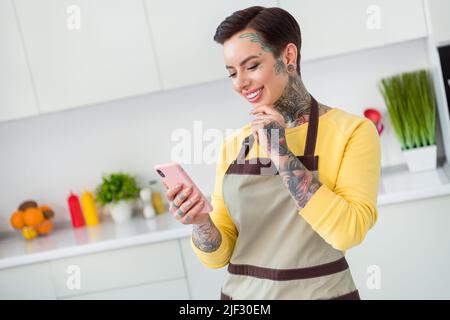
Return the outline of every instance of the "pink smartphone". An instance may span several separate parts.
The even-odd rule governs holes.
[[[154,168],[157,173],[166,187],[170,188],[174,187],[178,183],[182,183],[184,188],[192,184],[193,189],[192,194],[197,194],[205,201],[203,206],[201,212],[211,212],[213,208],[209,201],[206,198],[199,189],[189,176],[183,169],[180,164],[173,162],[161,164],[155,166]]]

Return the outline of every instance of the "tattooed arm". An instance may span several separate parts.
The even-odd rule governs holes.
[[[276,122],[271,122],[263,128],[267,130],[267,138],[270,156],[276,166],[284,184],[287,188],[299,209],[304,208],[309,200],[320,187],[321,184],[317,176],[307,169],[303,164],[288,148],[285,136],[285,129]],[[278,140],[276,134],[278,131]]]
[[[192,238],[193,242],[197,248],[205,252],[212,252],[216,250],[220,247],[222,240],[221,233],[214,224],[211,218],[208,216],[208,221],[203,224],[193,224],[193,231]]]

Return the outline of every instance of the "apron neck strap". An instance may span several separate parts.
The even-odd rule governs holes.
[[[252,134],[248,136],[247,136],[242,143],[242,146],[237,158],[238,161],[244,161],[254,143],[254,139],[255,141],[253,134]]]
[[[310,115],[307,123],[308,127],[306,142],[304,153],[305,156],[314,156],[316,142],[317,138],[318,126],[318,121],[319,115],[318,104],[314,97],[310,94],[311,100],[310,111]],[[248,154],[254,143],[254,138],[253,134],[248,135],[242,143],[242,146],[238,155],[237,160],[243,161]]]
[[[314,156],[316,142],[318,129],[318,121],[319,115],[318,104],[314,97],[310,94],[311,100],[310,111],[310,115],[308,121],[308,127],[306,143],[304,154],[306,156]]]

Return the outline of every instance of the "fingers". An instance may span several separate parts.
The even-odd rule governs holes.
[[[185,188],[174,197],[172,203],[173,207],[177,208],[178,209],[189,196],[192,192],[193,189],[192,186],[187,186],[189,187]]]
[[[282,127],[286,127],[286,125],[284,117],[276,110],[273,107],[265,105],[266,106],[262,106],[256,107],[250,112],[251,115],[255,115],[257,117],[253,120],[256,121],[261,121],[262,125],[266,125],[272,122],[276,122],[278,124]]]
[[[255,140],[259,145],[260,141],[260,135],[263,135],[267,133],[263,130],[265,130],[264,128],[266,124],[265,120],[260,120],[256,119],[252,121],[251,126],[252,133],[254,136]]]
[[[259,140],[258,129],[257,127],[252,125],[252,126],[251,130],[254,137],[256,143],[257,142],[259,145]]]
[[[277,121],[279,120],[279,117],[275,115],[259,114],[258,114],[254,120],[263,120],[268,122]]]
[[[178,184],[171,188],[167,188],[166,195],[167,199],[171,202],[172,202],[179,191],[181,190],[182,184]],[[165,184],[164,185],[167,187]]]
[[[201,210],[202,209],[204,204],[204,200],[200,200],[187,212],[186,213],[180,221],[181,223],[185,224],[189,224],[193,223],[196,219],[196,217],[200,214]]]
[[[262,105],[264,106],[259,106],[252,109],[250,113],[250,114],[254,114],[254,115],[259,113],[268,114],[273,114],[273,115],[277,114],[277,112],[272,106]]]
[[[200,198],[198,194],[195,194],[190,197],[185,201],[183,203],[179,208],[174,211],[175,217],[178,220],[180,220],[185,214],[186,213],[198,202]]]

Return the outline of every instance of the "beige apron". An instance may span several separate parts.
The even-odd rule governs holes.
[[[321,238],[302,217],[294,201],[279,175],[275,165],[267,158],[245,159],[254,142],[253,134],[245,138],[237,159],[231,163],[223,179],[223,194],[226,207],[238,231],[238,235],[222,289],[221,299],[360,299],[343,252],[335,249]],[[312,98],[311,109],[304,156],[296,156],[305,166],[317,176],[319,158],[314,153],[318,127],[318,103]]]

